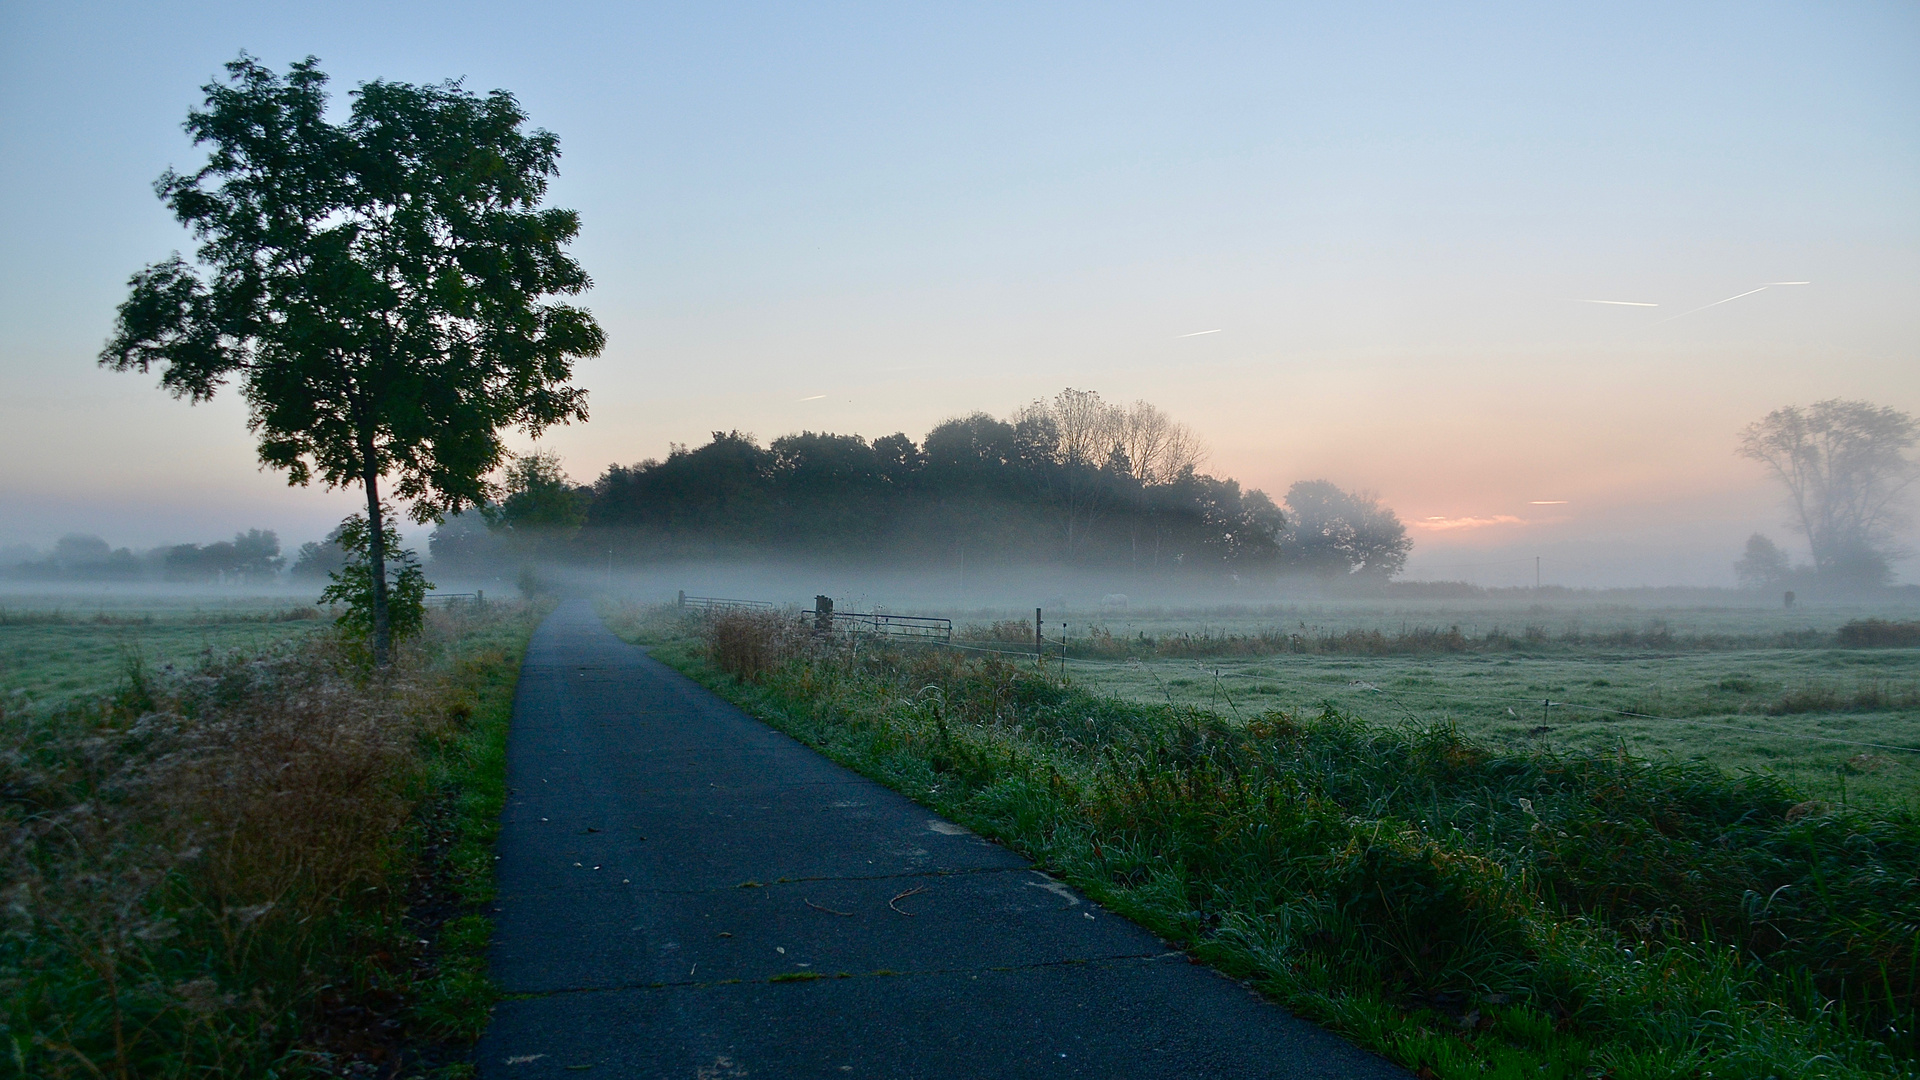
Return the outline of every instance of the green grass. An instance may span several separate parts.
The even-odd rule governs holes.
[[[0,607],[0,701],[17,710],[22,704],[51,704],[64,700],[112,692],[122,681],[130,656],[157,670],[194,668],[210,657],[260,653],[285,642],[297,641],[330,625],[319,608],[280,601],[200,609],[170,603],[76,611],[50,606],[30,608]]]
[[[442,816],[444,850],[436,853],[441,889],[454,908],[435,930],[436,960],[427,978],[415,983],[412,1010],[420,1037],[460,1043],[479,1039],[499,993],[488,975],[486,954],[493,926],[487,911],[495,896],[493,852],[506,799],[506,747],[518,674],[528,640],[546,605],[516,619],[483,624],[461,641],[464,654],[454,663],[450,709],[463,718],[428,755],[422,817]]]
[[[1506,748],[1599,751],[1623,745],[1639,756],[1705,760],[1728,769],[1768,770],[1824,798],[1911,801],[1920,796],[1920,753],[1888,747],[1920,748],[1920,649],[1855,650],[1818,648],[1730,650],[1688,653],[1594,650],[1581,653],[1385,656],[1293,655],[1114,662],[1068,659],[1068,678],[1090,690],[1137,702],[1188,705],[1251,716],[1271,709],[1315,711],[1326,704],[1374,723],[1452,724],[1471,739]]]
[[[1417,1071],[1436,1077],[1855,1077],[1915,1074],[1915,969],[1920,966],[1920,823],[1905,809],[1825,804],[1775,777],[1731,775],[1705,762],[1479,742],[1448,726],[1371,725],[1336,710],[1214,709],[1127,700],[992,656],[863,649],[860,657],[771,628],[772,645],[718,654],[759,660],[743,683],[714,666],[704,645],[616,611],[615,629],[660,643],[655,652],[782,729],[977,830],[1010,843],[1106,904],[1282,1002]]]
[[[1665,634],[1678,638],[1773,638],[1783,635],[1830,634],[1846,622],[1871,618],[1914,619],[1920,611],[1911,600],[1882,603],[1819,603],[1784,609],[1776,598],[1748,603],[1660,600],[1656,592],[1618,598],[1553,595],[1551,590],[1540,599],[1390,600],[1376,598],[1188,607],[1136,606],[1129,610],[1104,610],[1086,602],[1063,607],[1041,601],[1050,637],[1060,637],[1062,622],[1076,641],[1103,630],[1118,638],[1251,635],[1264,633],[1339,634],[1351,631],[1395,632],[1455,627],[1471,638],[1499,632],[1521,638],[1529,632],[1550,637],[1569,635]],[[956,612],[899,609],[902,614],[953,614],[957,622],[986,624],[1002,619],[1024,622],[1029,629],[1021,640],[1030,641],[1033,607]]]

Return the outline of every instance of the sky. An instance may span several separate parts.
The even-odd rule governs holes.
[[[192,243],[152,194],[154,177],[204,160],[179,127],[205,84],[242,49],[277,68],[317,55],[338,96],[371,78],[510,89],[564,152],[550,200],[583,215],[575,253],[596,283],[585,299],[609,334],[605,354],[578,367],[592,419],[542,438],[579,481],[723,430],[922,434],[943,419],[981,409],[998,415],[1067,386],[1156,403],[1205,436],[1210,470],[1277,495],[1302,478],[1375,491],[1414,528],[1409,576],[1514,583],[1571,585],[1732,584],[1731,561],[1756,529],[1794,546],[1777,490],[1733,450],[1741,427],[1782,406],[1842,396],[1920,412],[1920,9],[1912,3],[1320,4],[93,4],[0,2],[0,460],[0,547],[88,531],[136,548],[274,527],[290,545],[316,537],[355,507],[354,493],[293,488],[259,466],[235,395],[194,407],[93,363],[132,272]]]

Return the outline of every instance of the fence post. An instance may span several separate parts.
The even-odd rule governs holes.
[[[830,597],[823,595],[816,595],[815,602],[815,630],[821,632],[830,632],[833,628],[833,603]]]
[[[1039,606],[1035,608],[1035,651],[1037,660],[1043,659],[1043,649],[1042,610]]]
[[[679,590],[678,593],[677,606],[683,610],[686,605],[686,595],[684,590]]]

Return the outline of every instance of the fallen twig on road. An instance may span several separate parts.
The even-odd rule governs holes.
[[[904,911],[895,905],[898,900],[926,891],[927,886],[923,885],[903,892],[891,898],[888,903],[889,907],[897,913],[912,918],[914,913]]]

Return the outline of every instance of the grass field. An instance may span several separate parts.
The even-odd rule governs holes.
[[[128,594],[91,596],[39,595],[0,596],[0,702],[12,707],[49,704],[79,696],[109,692],[121,684],[135,659],[150,669],[187,668],[235,654],[256,654],[331,625],[326,613],[308,601],[290,596]]]
[[[1835,602],[1783,607],[1777,600],[1736,603],[1739,594],[1727,594],[1720,602],[1662,601],[1658,591],[1551,595],[1539,599],[1331,599],[1263,604],[1165,606],[1139,605],[1102,607],[1096,603],[1041,602],[1050,636],[1059,636],[1064,622],[1074,639],[1102,629],[1118,637],[1188,634],[1240,635],[1274,630],[1306,633],[1454,627],[1475,638],[1495,630],[1522,636],[1529,628],[1555,637],[1573,633],[1664,630],[1675,636],[1768,636],[1804,631],[1827,634],[1846,622],[1864,618],[1909,619],[1920,617],[1920,603],[1896,599],[1881,603]],[[987,623],[1003,619],[1032,620],[1033,608],[912,612],[924,614],[954,614],[956,623]]]
[[[1621,747],[1650,759],[1706,760],[1727,769],[1768,771],[1824,798],[1920,804],[1920,648],[1840,648],[1836,630],[1863,619],[1914,620],[1920,612],[1889,606],[1837,605],[1798,608],[1649,606],[1579,602],[1539,604],[1435,602],[1386,604],[1356,602],[1250,608],[1047,614],[1045,630],[1053,653],[1065,652],[1064,676],[1094,692],[1140,703],[1192,705],[1247,719],[1273,709],[1310,714],[1328,705],[1376,724],[1453,724],[1470,739],[1513,749],[1588,751]],[[1031,651],[1030,613],[983,613],[962,621],[961,646]]]
[[[1625,652],[1530,656],[1464,655],[1363,657],[1312,655],[1066,662],[1067,678],[1094,691],[1138,702],[1195,705],[1249,717],[1274,709],[1312,713],[1325,705],[1382,724],[1450,722],[1474,740],[1511,747],[1593,751],[1623,745],[1638,756],[1700,758],[1731,769],[1767,769],[1821,796],[1913,801],[1920,795],[1920,746],[1920,649],[1755,649],[1673,654]]]

